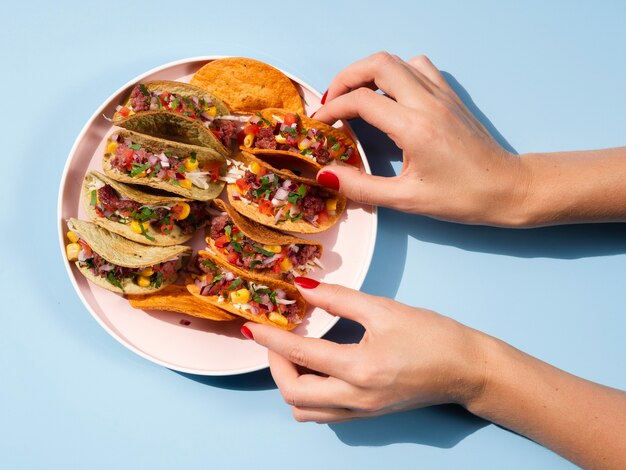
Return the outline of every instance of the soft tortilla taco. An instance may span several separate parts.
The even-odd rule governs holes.
[[[133,308],[144,310],[154,310],[175,312],[184,314],[199,318],[217,321],[231,321],[237,319],[238,317],[229,313],[206,302],[191,294],[185,285],[171,284],[156,293],[127,296],[129,303]]]
[[[276,326],[287,330],[291,330],[301,323],[306,313],[306,303],[297,289],[293,285],[274,279],[262,277],[247,273],[234,266],[229,265],[221,259],[208,251],[200,251],[192,266],[202,273],[195,276],[195,281],[187,284],[187,289],[192,294],[212,305],[216,306],[236,315],[255,322]]]
[[[189,144],[213,148],[223,155],[227,155],[236,133],[235,124],[228,118],[230,111],[223,102],[203,89],[186,83],[162,80],[136,84],[124,104],[119,106],[112,119],[112,124],[131,130],[167,139]]]
[[[90,220],[105,229],[142,244],[164,246],[181,244],[191,239],[195,231],[208,224],[210,216],[210,206],[208,202],[194,201],[160,192],[147,190],[143,191],[136,188],[143,188],[118,182],[96,171],[90,171],[83,180],[82,195],[83,205]]]
[[[226,178],[230,182],[227,186],[228,197],[231,204],[239,213],[260,224],[284,231],[298,233],[318,233],[328,229],[338,222],[345,209],[347,201],[344,195],[319,185],[315,180],[299,177],[288,171],[279,170],[249,154],[242,152],[231,160]]]
[[[270,107],[283,108],[302,114],[304,113],[303,103],[297,87],[284,73],[269,65],[253,59],[238,57],[231,57],[211,61],[198,70],[191,79],[191,83],[221,98],[233,111],[242,112],[253,112]]]
[[[226,167],[226,159],[212,149],[178,143],[126,130],[119,130],[110,135],[107,141],[102,164],[105,174],[111,178],[120,182],[146,186],[170,192],[193,200],[208,201],[220,195],[225,183],[219,180]]]
[[[248,272],[278,279],[291,283],[294,277],[308,275],[316,266],[321,267],[320,260],[323,248],[321,243],[292,236],[276,231],[252,221],[243,216],[221,200],[217,199],[211,203],[220,211],[210,216],[210,225],[207,231],[206,243],[209,249],[226,262]]]
[[[358,167],[362,162],[355,142],[349,135],[338,129],[300,114],[296,114],[282,109],[264,109],[249,118],[248,122],[243,126],[243,143],[241,149],[259,156],[266,155],[281,155],[291,159],[296,158],[305,162],[318,170],[329,164],[346,164]]]
[[[95,284],[113,292],[125,294],[142,294],[156,292],[175,282],[179,272],[187,263],[191,254],[191,248],[186,246],[169,246],[165,247],[149,246],[134,242],[90,222],[71,218],[68,222],[68,238],[69,242],[66,246],[66,254],[69,261],[74,261],[80,272],[89,280]]]

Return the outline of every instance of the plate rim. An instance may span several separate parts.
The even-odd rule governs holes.
[[[86,122],[77,136],[67,156],[60,181],[57,196],[57,230],[61,259],[74,290],[84,307],[103,329],[120,344],[146,360],[171,370],[201,376],[230,376],[250,373],[269,367],[268,360],[256,365],[238,369],[216,370],[195,369],[166,362],[141,350],[115,332],[94,312],[84,296],[78,284],[70,263],[66,261],[65,248],[63,210],[63,204],[65,189],[70,168],[78,148],[96,119],[100,117],[106,107],[110,105],[112,99],[145,77],[167,69],[192,62],[208,61],[235,56],[225,55],[203,55],[176,60],[155,67],[134,77],[109,95]],[[367,260],[358,276],[355,284],[352,288],[359,290],[362,286],[369,270],[375,249],[378,225],[378,211],[376,206],[371,206],[371,212],[372,222],[369,237],[370,242],[367,254]],[[306,88],[320,99],[322,95],[316,88],[292,74],[272,65],[292,80]],[[342,318],[331,314],[334,318],[329,321],[327,326],[320,331],[319,338],[323,337]],[[363,149],[353,130],[345,120],[340,121],[353,137],[360,153],[365,156]],[[365,172],[371,174],[369,163],[366,157],[361,160]]]

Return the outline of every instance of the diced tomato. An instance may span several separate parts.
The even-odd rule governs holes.
[[[183,206],[179,204],[175,204],[171,209],[171,217],[174,219],[178,219],[182,212],[183,208]]]
[[[92,251],[89,245],[84,240],[80,239],[79,238],[78,242],[84,250],[86,255],[88,258],[92,256]]]
[[[281,273],[280,262],[283,259],[280,259],[276,261],[272,269],[273,273],[279,274]]]
[[[317,223],[320,225],[321,225],[325,224],[328,220],[329,216],[327,211],[328,210],[324,209],[322,211],[318,213]]]
[[[103,212],[100,208],[96,206],[94,209],[97,215],[101,217],[104,217],[104,213]]]
[[[296,114],[292,113],[287,113],[284,118],[284,124],[291,126],[297,122],[297,118]]]
[[[359,156],[357,152],[353,151],[349,157],[349,158],[345,160],[345,163],[355,166],[360,166],[361,161]]]
[[[168,224],[161,224],[161,225],[159,229],[161,233],[167,234],[171,233],[174,227],[174,224],[172,223]]]
[[[246,135],[250,135],[250,134],[254,135],[258,135],[260,130],[259,126],[255,124],[246,124],[243,129],[243,133]]]
[[[335,159],[340,157],[340,156],[344,154],[345,147],[341,144],[335,144],[329,148],[329,154],[331,157]]]
[[[226,244],[230,242],[230,237],[229,239],[228,235],[225,234],[215,239],[215,245],[219,248],[223,248]]]
[[[124,106],[118,111],[120,115],[124,117],[128,117],[130,114],[130,110],[128,107]]]
[[[227,259],[229,263],[237,265],[239,264],[238,262],[240,258],[239,253],[233,250],[234,251],[229,252],[227,256]]]
[[[272,215],[272,211],[273,207],[271,203],[272,202],[268,200],[263,198],[258,201],[259,208],[259,212],[262,214],[267,215]]]
[[[247,184],[243,178],[241,178],[235,181],[237,182],[235,183],[240,192],[243,194],[247,193],[250,187],[248,183]]]
[[[202,171],[206,171],[210,173],[210,177],[213,182],[217,181],[220,175],[221,166],[221,162],[211,162],[213,163],[208,163],[204,165],[203,164]]]
[[[243,130],[242,130],[237,133],[237,140],[239,146],[243,145],[246,135]]]
[[[231,235],[233,236],[239,233],[240,233],[240,229],[236,226],[233,225],[231,229]]]

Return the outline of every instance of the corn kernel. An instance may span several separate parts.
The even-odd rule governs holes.
[[[198,158],[194,159],[188,158],[184,160],[184,165],[187,171],[191,171],[195,170],[198,167],[199,163]]]
[[[277,254],[281,252],[283,250],[282,249],[281,245],[263,245],[263,249],[270,252]]]
[[[275,137],[275,141],[280,144],[282,144],[286,142],[286,138],[279,133]]]
[[[286,256],[286,258],[282,258],[284,259],[280,261],[279,266],[282,271],[289,271],[293,269],[293,264],[289,257],[288,259]]]
[[[328,199],[326,202],[326,209],[330,211],[336,211],[337,209],[337,199]]]
[[[250,293],[247,289],[243,288],[233,292],[230,294],[231,300],[233,303],[243,304],[247,303],[250,299]]]
[[[141,172],[135,175],[136,178],[142,178],[146,177],[146,172],[144,171]]]
[[[146,267],[139,273],[141,276],[148,277],[152,276],[153,273],[154,275],[154,271],[152,267]]]
[[[305,138],[300,139],[299,143],[298,141],[298,147],[300,151],[305,150],[309,148],[311,146],[312,142],[311,140],[305,137]]]
[[[107,153],[111,154],[115,154],[116,149],[118,145],[118,143],[114,141],[110,141],[107,146],[106,151]]]
[[[149,287],[150,285],[150,278],[142,275],[138,275],[136,279],[137,284],[141,287]]]
[[[177,204],[177,205],[181,207],[180,213],[177,218],[178,220],[182,220],[187,218],[189,216],[190,212],[191,209],[189,204],[184,202],[182,202]]]
[[[130,227],[132,231],[136,233],[141,234],[143,233],[142,229],[143,225],[142,223],[136,220],[132,220],[130,224]]]
[[[211,116],[216,116],[217,112],[217,109],[214,105],[207,110],[207,113]]]
[[[184,180],[179,180],[179,183],[182,188],[187,189],[191,189],[192,185],[192,184],[191,180],[187,179],[182,179]]]
[[[255,137],[253,134],[249,134],[245,136],[243,143],[246,148],[251,148],[254,142]]]
[[[77,243],[79,239],[78,234],[75,232],[71,230],[69,231],[68,231],[66,235],[68,239],[71,243]]]
[[[260,172],[260,166],[258,162],[252,162],[249,166],[250,171],[256,175],[257,174]]]
[[[69,261],[76,261],[78,260],[78,256],[81,250],[82,249],[80,244],[78,243],[71,243],[66,245],[66,254]]]
[[[268,315],[268,319],[272,322],[277,324],[281,326],[287,326],[289,322],[288,321],[286,317],[277,312],[270,312]]]

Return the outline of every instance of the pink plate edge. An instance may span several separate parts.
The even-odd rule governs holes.
[[[231,56],[217,55],[192,57],[170,62],[159,66],[140,74],[123,85],[110,95],[93,114],[83,127],[74,142],[65,163],[59,187],[57,205],[57,223],[58,235],[61,258],[74,289],[84,306],[103,329],[121,344],[138,355],[151,362],[176,371],[197,375],[210,376],[226,376],[244,374],[260,370],[268,367],[267,361],[246,368],[225,370],[207,370],[182,367],[177,364],[172,364],[146,353],[127,341],[110,328],[93,310],[83,295],[71,269],[70,263],[66,263],[63,220],[62,216],[64,195],[67,177],[78,146],[95,121],[103,112],[112,99],[133,84],[150,75],[163,70],[190,62],[214,60]],[[377,231],[378,220],[376,207],[371,207],[372,222],[369,237],[370,241],[366,259],[354,285],[349,287],[360,289],[364,281],[370,266],[374,251]],[[359,151],[362,156],[362,165],[367,173],[371,173],[370,167],[361,144],[347,122],[341,121],[345,127],[353,136]],[[319,91],[299,78],[276,67],[292,80],[306,88],[320,99],[322,95]],[[335,316],[319,333],[320,338],[326,334],[337,322],[340,318]]]

